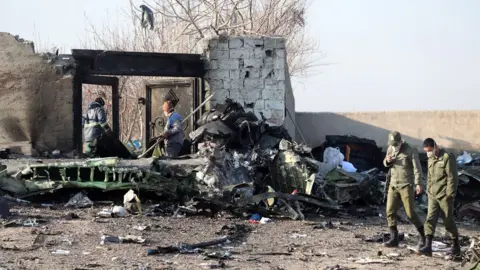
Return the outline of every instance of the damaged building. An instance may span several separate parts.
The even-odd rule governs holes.
[[[0,80],[3,105],[0,130],[3,160],[0,175],[0,189],[2,193],[21,198],[62,189],[98,189],[108,191],[134,188],[154,193],[160,198],[184,202],[193,198],[198,211],[206,207],[232,211],[239,214],[243,211],[285,216],[294,219],[303,219],[306,212],[335,211],[355,204],[374,205],[382,203],[385,173],[381,164],[384,154],[375,141],[351,136],[329,135],[321,146],[312,149],[303,143],[303,135],[296,123],[294,98],[286,58],[285,40],[281,38],[263,37],[222,37],[203,42],[200,54],[175,54],[86,50],[74,49],[70,55],[36,54],[32,44],[5,33],[0,33],[1,59]],[[139,99],[144,118],[143,151],[155,141],[162,112],[160,103],[164,95],[176,96],[178,111],[185,115],[191,115],[185,129],[192,151],[178,159],[140,158],[127,150],[119,140],[120,98],[118,76],[133,76],[182,78],[165,82],[152,79],[137,87],[144,89],[145,95]],[[116,140],[113,144],[121,150],[101,159],[83,159],[69,153],[82,151],[82,84],[109,86],[111,90],[112,118],[111,127]],[[462,214],[476,208],[475,194],[471,194]],[[462,170],[464,185],[474,181],[475,173]],[[359,211],[354,207],[352,214]]]

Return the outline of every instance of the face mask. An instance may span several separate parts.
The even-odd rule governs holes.
[[[163,111],[165,112],[164,113],[165,117],[168,117],[168,112]]]
[[[426,153],[428,158],[432,157],[434,155],[434,151],[430,151]]]
[[[392,147],[394,151],[395,152],[399,152],[400,148],[400,146],[392,146]]]

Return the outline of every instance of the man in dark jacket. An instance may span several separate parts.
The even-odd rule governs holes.
[[[85,113],[83,117],[83,128],[86,154],[91,157],[96,157],[98,149],[98,143],[100,139],[106,132],[110,132],[110,128],[107,121],[106,113],[104,107],[105,102],[102,97],[97,97],[94,102],[90,102]]]

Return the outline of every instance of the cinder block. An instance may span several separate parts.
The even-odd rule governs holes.
[[[286,57],[286,53],[285,49],[276,49],[274,54],[276,54],[274,55],[278,58],[285,59]]]
[[[250,91],[256,91],[261,92],[261,88],[262,90],[264,87],[264,80],[262,79],[247,78],[245,79],[244,80],[244,88]]]
[[[283,38],[276,38],[275,41],[275,48],[278,49],[282,49],[286,48],[286,40]]]
[[[239,91],[241,101],[249,103],[256,102],[257,100],[261,100],[261,91],[253,91],[246,89],[244,89]]]
[[[265,100],[265,109],[272,110],[284,110],[285,105],[283,101],[269,100]]]
[[[256,110],[261,110],[265,108],[265,101],[263,99],[259,99],[261,100],[257,100],[255,103],[254,108]],[[259,119],[261,119],[260,117]]]
[[[254,58],[258,59],[262,59],[266,57],[265,50],[262,48],[255,48],[254,51]]]
[[[215,80],[218,79],[222,80],[226,79],[230,79],[230,71],[228,70],[220,69],[216,69],[218,70],[213,70],[209,72],[208,73],[208,78],[211,79]]]
[[[278,80],[283,80],[284,82],[285,78],[285,73],[286,73],[285,69],[276,69],[274,70],[275,76],[275,80],[280,81]]]
[[[285,39],[283,38],[265,38],[264,41],[264,45],[265,49],[284,49],[285,47]]]
[[[264,43],[264,42],[263,38],[244,38],[244,47],[248,48],[263,47]]]
[[[229,48],[232,49],[242,48],[244,43],[243,40],[243,38],[233,38],[229,40]]]
[[[208,79],[207,77],[207,81],[211,90],[213,91],[217,91],[223,89],[224,87],[224,85],[223,80],[213,79]]]
[[[262,92],[262,99],[270,101],[282,101],[282,103],[285,99],[285,91],[277,89],[264,89]]]
[[[223,69],[232,70],[239,69],[239,60],[237,59],[226,59],[224,60],[218,60],[219,68],[219,69]]]
[[[261,118],[262,120],[260,112],[264,114],[263,115],[266,119],[270,119],[272,115],[272,111],[268,109],[264,109],[260,110],[254,110],[254,112],[260,120]]]
[[[275,74],[274,73],[274,69],[272,68],[268,69],[266,68],[262,68],[261,71],[261,78],[270,80],[273,79]]]
[[[244,80],[242,79],[231,79],[228,81],[229,85],[229,89],[236,90],[240,90],[244,88]]]
[[[208,61],[205,61],[205,69],[208,70],[215,70],[219,68],[218,61],[216,60],[212,60]]]
[[[227,40],[223,41],[224,40],[219,40],[217,46],[218,49],[221,50],[228,50],[229,48],[229,44]]]
[[[274,62],[273,58],[269,57],[265,58],[263,60],[264,64],[263,62],[263,67],[267,69],[274,69]]]
[[[262,68],[263,66],[263,61],[262,59],[258,59],[252,58],[250,59],[244,59],[244,67],[247,68]]]
[[[232,59],[236,59],[243,58],[241,59],[253,57],[253,53],[254,54],[252,49],[241,48],[239,49],[230,49],[229,53],[229,57]]]
[[[243,69],[240,74],[241,78],[251,78],[256,79],[260,78],[260,69],[250,68],[246,68],[248,69]]]
[[[239,79],[242,77],[240,77],[242,73],[240,70],[230,70],[230,79]]]
[[[215,95],[214,96],[216,100],[221,101],[227,99],[225,98],[229,98],[230,95],[228,90],[221,90],[219,91],[215,91]]]
[[[208,58],[212,60],[225,59],[229,59],[229,51],[227,50],[222,50],[214,49],[216,50],[211,50],[207,52]]]
[[[210,39],[208,45],[209,48],[212,49],[219,47],[218,46],[218,42],[219,43],[218,39]]]
[[[239,102],[243,101],[243,100],[240,94],[240,90],[236,89],[233,89],[229,90],[229,98],[237,102]]]
[[[286,65],[286,60],[284,59],[279,58],[275,58],[273,62],[273,67],[276,69],[285,69]]]

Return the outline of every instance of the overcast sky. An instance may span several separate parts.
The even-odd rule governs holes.
[[[295,82],[296,111],[373,111],[396,110],[451,110],[478,109],[480,101],[480,1],[472,0],[313,0],[308,16],[308,27],[312,36],[318,40],[325,56],[322,61],[335,64],[317,68],[314,74]],[[67,54],[69,49],[82,46],[81,40],[85,41],[87,20],[99,26],[112,19],[121,24],[121,17],[117,16],[127,6],[128,0],[0,0],[0,31],[19,35],[23,38],[35,41],[37,47],[46,48],[58,46]]]

